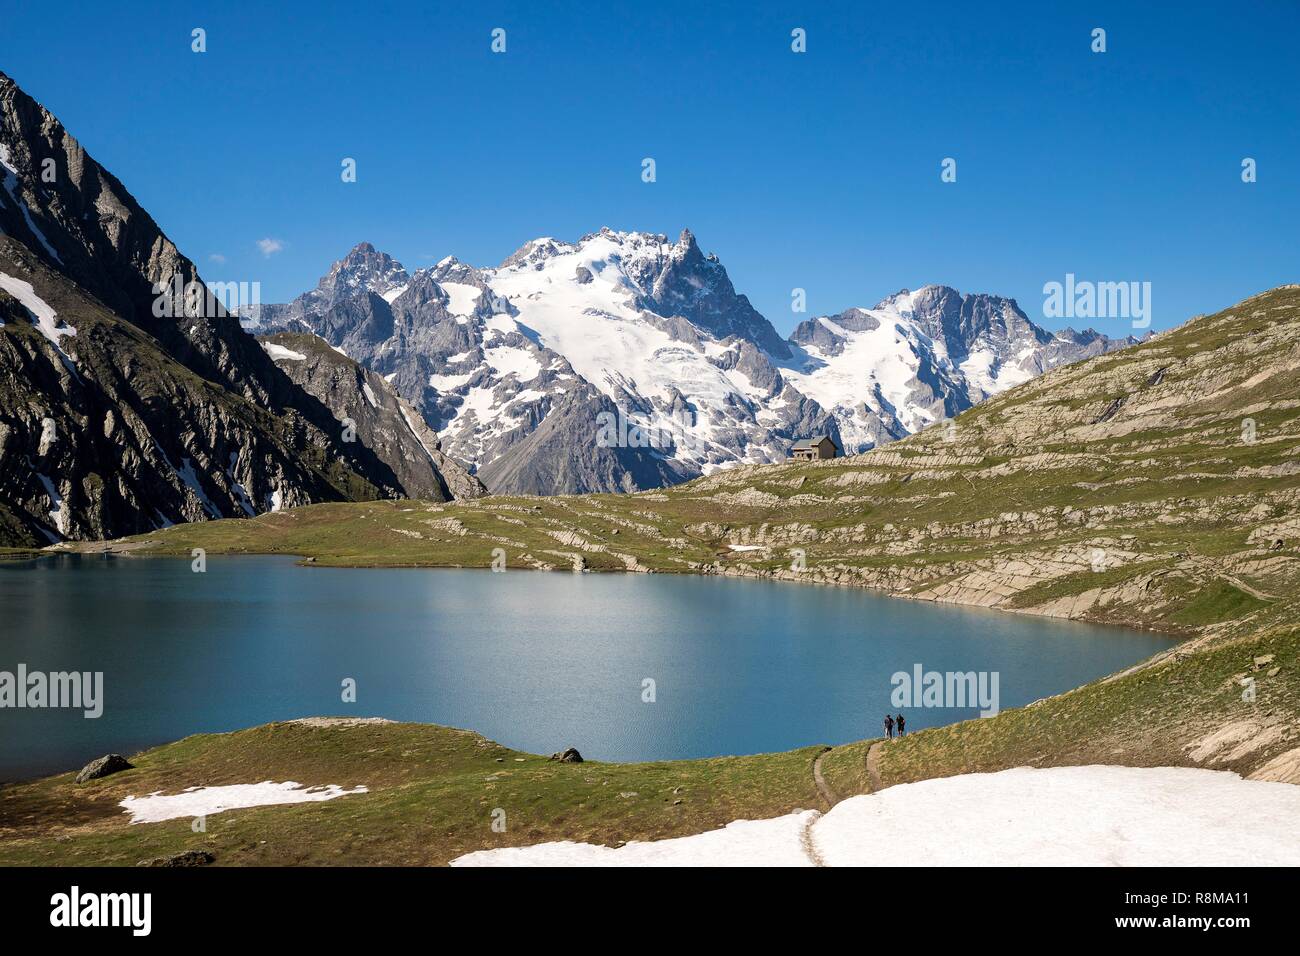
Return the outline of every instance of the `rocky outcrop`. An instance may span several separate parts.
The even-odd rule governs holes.
[[[94,760],[85,766],[75,777],[75,783],[83,783],[108,776],[115,773],[135,768],[121,754],[108,754]]]
[[[211,852],[204,850],[189,850],[168,856],[149,859],[139,862],[136,866],[143,867],[191,867],[206,866],[215,862],[216,858]]]
[[[610,400],[589,387],[564,394],[536,427],[529,429],[520,428],[508,434],[500,455],[478,472],[486,484],[498,494],[552,493],[569,489],[628,492],[672,484],[686,477],[651,450],[601,443],[601,415],[618,417],[618,409]]]
[[[1295,784],[1300,785],[1300,747],[1295,747],[1280,754],[1257,769],[1249,775],[1249,779],[1256,780]]]
[[[769,321],[754,309],[746,296],[737,293],[717,255],[702,253],[690,229],[683,229],[677,241],[662,256],[631,258],[627,273],[637,291],[636,302],[645,311],[661,316],[681,316],[719,341],[733,338],[751,343],[778,360],[790,358],[789,344],[782,340]],[[606,234],[617,235],[611,230],[603,230]],[[656,237],[662,246],[665,237]]]
[[[282,333],[262,338],[264,349],[289,378],[324,403],[346,431],[345,440],[350,438],[371,450],[394,474],[400,492],[408,497],[439,501],[482,497],[488,490],[462,466],[443,453],[438,438],[415,409],[395,392],[389,383],[311,333]]]

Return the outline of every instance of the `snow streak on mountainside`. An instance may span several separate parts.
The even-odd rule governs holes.
[[[451,257],[413,275],[365,242],[333,266],[318,287],[286,305],[265,305],[243,317],[246,325],[261,332],[310,330],[380,374],[425,415],[450,455],[469,463],[495,491],[535,493],[606,491],[653,487],[734,464],[781,461],[794,440],[823,431],[841,439],[850,454],[904,436],[1049,368],[1128,343],[1092,333],[1048,333],[1028,320],[1012,300],[932,286],[894,296],[874,308],[804,321],[787,342],[734,288],[717,257],[703,254],[688,230],[674,243],[664,235],[603,229],[572,244],[548,237],[528,242],[497,268],[477,269]]]

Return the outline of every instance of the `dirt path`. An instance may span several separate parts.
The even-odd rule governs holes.
[[[826,863],[817,849],[812,837],[812,827],[823,814],[816,812],[802,830],[801,837],[801,845],[804,853],[814,867],[825,867]]]
[[[812,771],[815,785],[828,810],[836,805],[840,799],[825,779],[822,770],[822,761],[832,748],[826,747],[814,760]],[[812,827],[823,814],[817,812],[803,828],[801,835],[801,844],[804,854],[815,867],[822,867],[826,865],[812,838]]]
[[[833,749],[828,747],[815,758],[813,766],[813,776],[816,787],[823,800],[827,805],[827,809],[834,807],[840,800],[839,796],[835,793],[826,780],[822,772],[822,762],[824,757]]]
[[[1188,559],[1204,571],[1228,581],[1233,586],[1259,600],[1266,601],[1276,601],[1276,597],[1259,590],[1238,577],[1220,568],[1213,562],[1198,555],[1188,553]]]
[[[872,793],[878,792],[883,789],[883,786],[879,770],[879,753],[883,742],[875,742],[869,749],[866,764],[870,789]]]
[[[822,771],[822,761],[833,748],[827,747],[815,759],[813,765],[813,779],[819,794],[829,810],[839,803],[842,799],[827,782]],[[801,843],[803,851],[814,866],[822,867],[826,864],[815,844],[812,833],[813,827],[823,814],[817,812],[806,824],[801,834]],[[879,768],[879,749],[882,743],[878,741],[869,748],[866,762],[871,793],[883,789]]]

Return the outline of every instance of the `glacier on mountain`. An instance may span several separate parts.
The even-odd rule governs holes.
[[[241,317],[256,332],[310,331],[379,374],[416,408],[437,434],[446,453],[468,464],[493,491],[519,493],[625,491],[659,486],[737,464],[782,461],[794,439],[828,432],[852,455],[917,431],[1058,365],[1130,343],[1095,333],[1047,332],[1030,321],[1011,298],[963,294],[939,284],[901,292],[873,306],[805,320],[787,340],[735,289],[718,257],[704,254],[688,229],[674,242],[664,235],[603,229],[571,243],[548,237],[531,240],[495,268],[475,268],[451,256],[413,274],[366,242],[333,265],[317,287],[287,304],[258,306]]]

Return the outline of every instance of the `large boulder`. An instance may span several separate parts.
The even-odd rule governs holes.
[[[189,850],[169,856],[155,858],[148,860],[140,861],[136,866],[145,867],[193,867],[209,865],[215,861],[215,856],[210,852],[203,850]]]
[[[88,781],[105,777],[123,770],[134,768],[121,754],[107,754],[88,763],[76,776],[75,782],[84,783]]]
[[[550,760],[568,763],[583,763],[583,758],[576,748],[570,747],[562,752],[558,752],[551,755]]]

